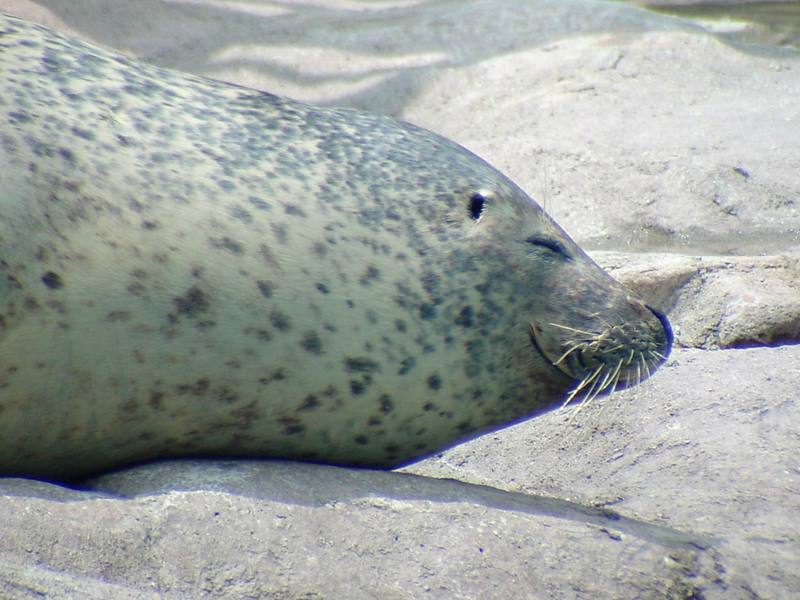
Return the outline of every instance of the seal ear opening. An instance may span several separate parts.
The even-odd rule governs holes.
[[[486,199],[484,195],[480,193],[475,193],[470,197],[469,210],[471,218],[475,221],[479,220],[483,212]]]

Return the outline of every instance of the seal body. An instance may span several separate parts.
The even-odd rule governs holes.
[[[5,15],[0,20],[0,474],[69,479],[152,458],[168,456],[264,456],[381,467],[396,466],[561,403],[571,388],[594,381],[597,391],[642,380],[667,356],[671,340],[668,323],[595,265],[525,193],[481,159],[440,136],[396,120],[350,110],[315,108],[272,95],[140,64]]]

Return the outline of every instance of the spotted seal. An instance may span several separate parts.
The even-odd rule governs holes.
[[[591,395],[642,381],[666,358],[672,344],[668,321],[601,270],[520,188],[478,157],[438,135],[394,119],[351,110],[314,107],[258,91],[157,68],[119,56],[6,15],[0,25],[0,474],[69,479],[160,456],[262,456],[377,467],[395,467],[562,403],[572,389]]]

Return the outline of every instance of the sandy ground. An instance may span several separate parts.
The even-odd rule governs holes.
[[[578,413],[557,411],[488,435],[404,469],[424,477],[276,463],[211,465],[180,463],[135,470],[92,483],[96,494],[21,480],[0,480],[0,590],[5,597],[421,598],[791,598],[800,587],[800,416],[797,405],[800,376],[800,129],[800,62],[793,50],[722,43],[695,24],[616,3],[581,1],[244,1],[0,0],[1,8],[150,62],[324,104],[347,105],[399,116],[457,140],[507,173],[542,204],[601,264],[671,315],[677,346],[668,364],[645,385],[595,402]]]

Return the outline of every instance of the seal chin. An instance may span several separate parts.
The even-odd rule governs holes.
[[[649,377],[666,359],[671,351],[673,336],[669,322],[664,314],[650,307],[646,307],[655,319],[651,318],[637,325],[621,321],[615,324],[603,323],[599,328],[579,328],[557,323],[529,322],[529,334],[533,347],[547,362],[578,383],[564,403],[568,403],[580,394],[587,401],[601,394],[637,385]]]

